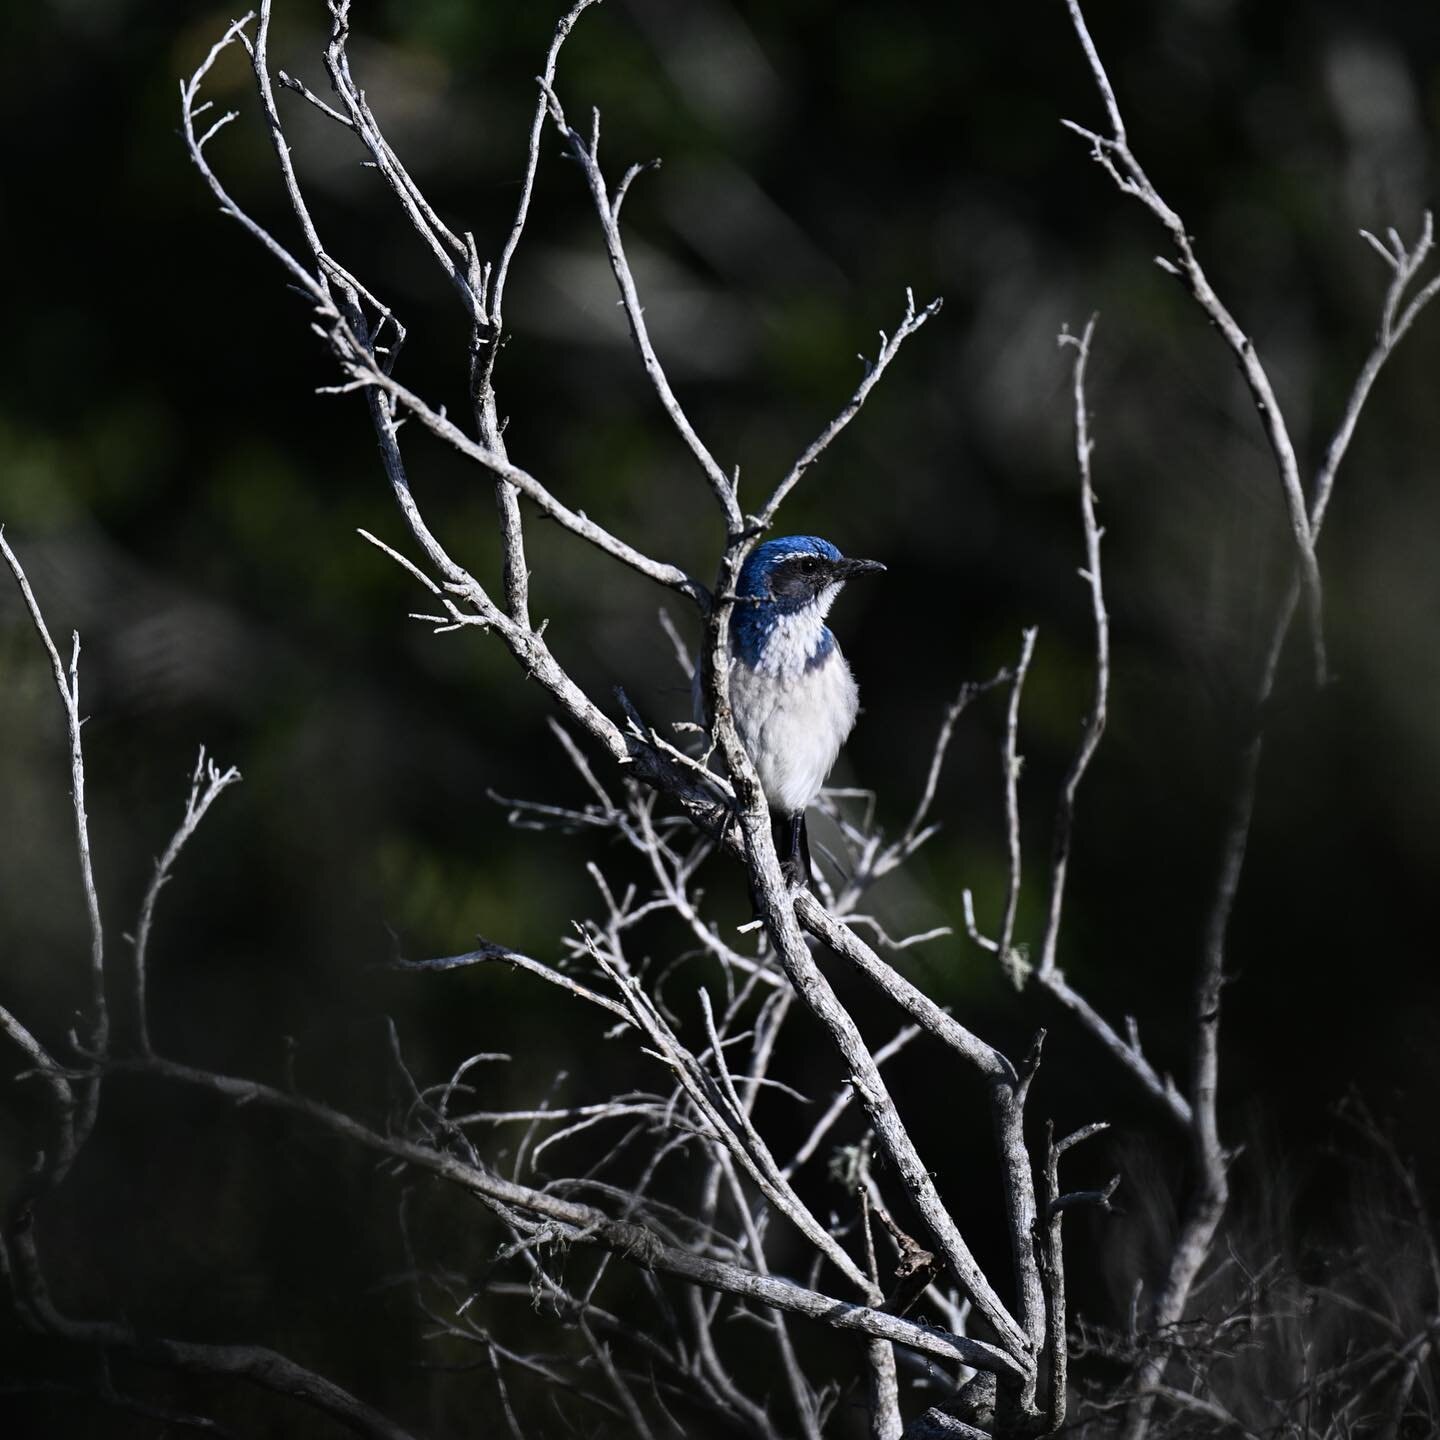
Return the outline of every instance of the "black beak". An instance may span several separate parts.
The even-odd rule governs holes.
[[[844,558],[835,564],[834,569],[837,578],[845,580],[861,574],[885,572],[887,568],[884,564],[874,560],[850,558]]]

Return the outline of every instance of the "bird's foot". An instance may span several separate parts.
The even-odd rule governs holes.
[[[807,865],[798,857],[789,857],[781,862],[781,871],[787,887],[792,892],[810,890],[810,881]]]

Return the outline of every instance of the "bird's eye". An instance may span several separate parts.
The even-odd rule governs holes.
[[[800,562],[801,571],[806,574],[814,574],[818,568],[818,563],[816,559],[812,558],[806,558]]]

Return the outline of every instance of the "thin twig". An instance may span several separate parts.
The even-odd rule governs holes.
[[[1061,343],[1074,347],[1073,384],[1076,464],[1080,480],[1081,509],[1086,559],[1081,575],[1089,588],[1095,636],[1095,674],[1093,700],[1078,749],[1064,781],[1056,815],[1052,853],[1049,911],[1036,974],[1041,979],[1053,971],[1061,921],[1074,821],[1076,794],[1104,733],[1110,668],[1109,625],[1103,590],[1100,543],[1103,533],[1096,520],[1096,501],[1090,472],[1093,443],[1090,438],[1085,389],[1085,374],[1096,320],[1092,315],[1079,338],[1062,331]]]
[[[1004,802],[1009,863],[1006,895],[1000,932],[996,945],[1001,964],[1011,973],[1018,973],[1020,960],[1013,950],[1012,943],[1021,889],[1022,859],[1018,787],[1023,760],[1018,751],[1018,723],[1020,702],[1038,631],[1032,626],[1023,631],[1021,651],[1012,681],[1003,746]]]
[[[153,874],[143,899],[133,940],[136,1020],[138,1042],[142,1052],[150,1052],[146,987],[148,943],[159,893],[168,880],[182,848],[194,833],[210,807],[224,790],[241,779],[240,771],[232,766],[222,772],[213,760],[208,760],[203,745],[199,750],[184,814],[163,854],[156,860]]]
[[[628,186],[640,169],[631,169],[611,199],[598,157],[598,111],[589,140],[569,125],[559,100],[547,79],[540,80],[541,88],[548,100],[551,118],[585,177],[606,244],[607,255],[637,352],[661,406],[704,474],[732,535],[744,528],[734,484],[697,433],[672,388],[652,342],[619,227],[619,210]]]
[[[755,521],[759,529],[766,529],[770,526],[784,500],[828,447],[858,413],[873,389],[906,340],[942,309],[943,301],[937,297],[917,312],[913,292],[907,288],[905,309],[901,323],[893,335],[880,334],[881,346],[874,363],[862,359],[865,372],[860,384],[845,407],[807,448],[775,488]]]
[[[71,794],[78,863],[89,930],[91,1015],[87,1047],[93,1056],[103,1059],[108,1050],[110,1025],[106,991],[104,931],[94,874],[85,799],[85,768],[81,733],[84,721],[80,711],[79,661],[80,639],[78,631],[72,634],[72,649],[68,670],[63,662],[19,558],[9,544],[0,525],[0,550],[14,577],[34,627],[50,661],[54,683],[64,711],[70,758]],[[77,1149],[94,1123],[99,1101],[99,1083],[94,1081],[87,1086],[78,1125]]]

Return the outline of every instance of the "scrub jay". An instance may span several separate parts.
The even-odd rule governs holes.
[[[846,558],[829,542],[811,535],[771,539],[752,551],[741,571],[731,617],[729,695],[738,735],[755,767],[771,810],[789,822],[788,840],[783,853],[785,873],[792,884],[808,885],[810,871],[804,812],[818,794],[858,714],[858,688],[825,618],[847,579],[858,574],[883,571],[886,567],[876,561]]]

